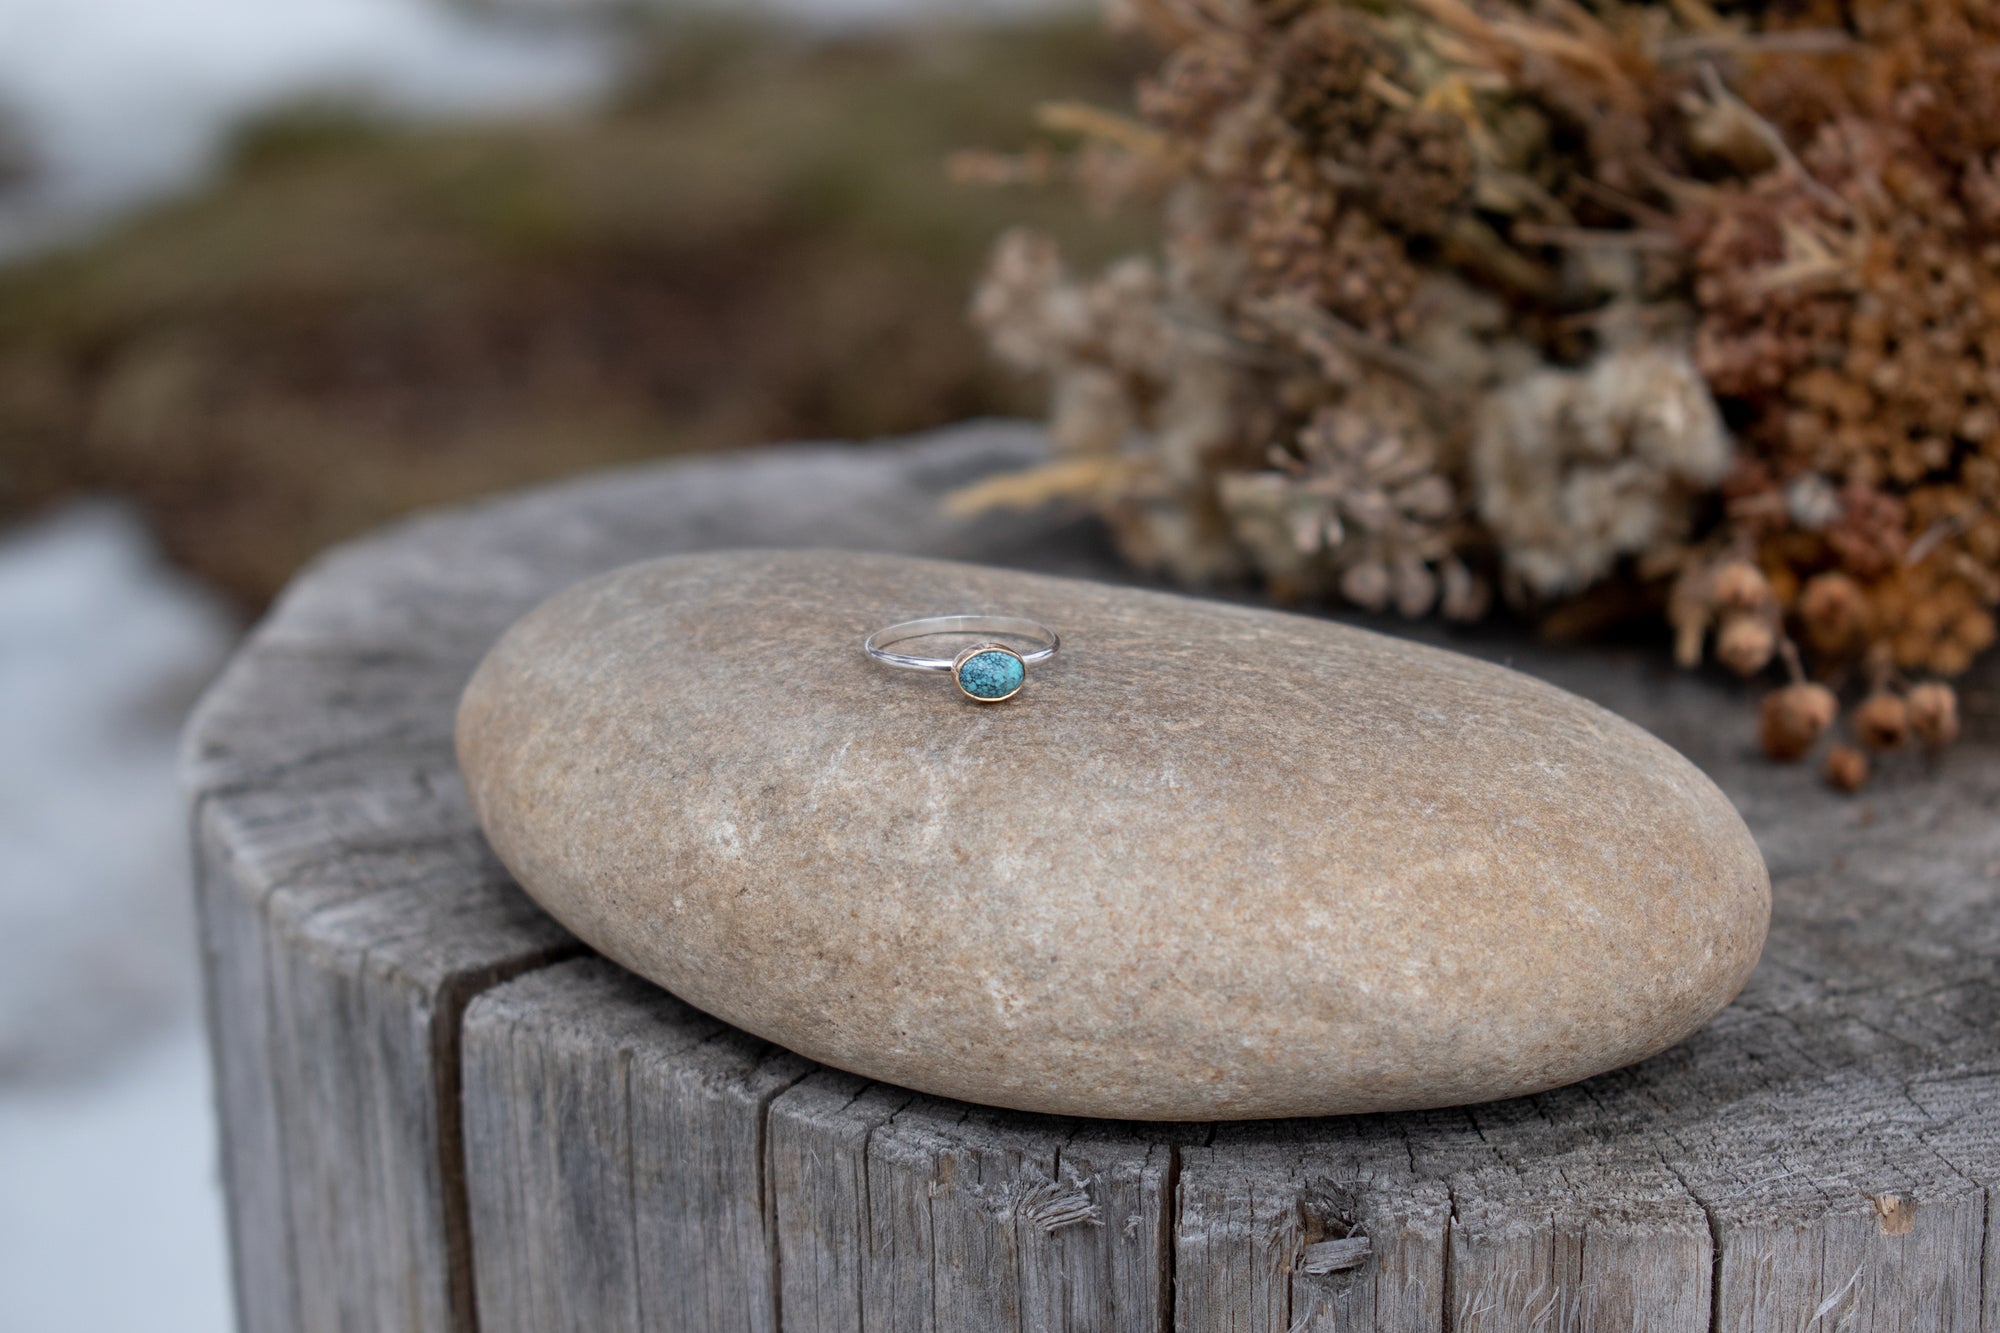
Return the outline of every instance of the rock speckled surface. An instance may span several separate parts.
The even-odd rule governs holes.
[[[482,827],[522,885],[584,941],[712,1014],[820,1061],[922,1091],[1027,1110],[1155,1120],[1295,1116],[1449,1105],[1534,1092],[1646,1058],[1693,1032],[1737,995],[1759,955],[1771,910],[1768,877],[1754,842],[1729,801],[1692,764],[1646,733],[1572,694],[1489,664],[1323,621],[1124,588],[886,555],[746,552],[675,557],[620,569],[562,592],[511,628],[472,678],[458,714],[459,759]],[[867,631],[901,619],[966,610],[1035,616],[1061,631],[1065,650],[1002,708],[975,704],[941,677],[881,668],[858,649]]]

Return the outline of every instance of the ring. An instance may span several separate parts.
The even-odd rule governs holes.
[[[890,666],[926,672],[950,673],[964,695],[980,703],[997,703],[1016,696],[1025,684],[1027,667],[1047,661],[1056,654],[1060,643],[1057,633],[1039,622],[1019,617],[975,615],[947,615],[903,622],[875,631],[863,641],[863,650],[870,658]],[[889,645],[927,637],[964,634],[1003,635],[1032,642],[1026,652],[997,641],[978,641],[947,658],[888,651]]]

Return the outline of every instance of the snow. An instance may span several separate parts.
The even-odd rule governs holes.
[[[231,1326],[221,1197],[216,1181],[207,1056],[198,1027],[188,1022],[90,1084],[0,1090],[0,1289],[0,1326],[15,1333],[222,1333]]]
[[[173,777],[178,728],[187,706],[234,641],[235,624],[214,600],[162,564],[140,522],[125,508],[95,504],[75,507],[0,540],[0,896],[0,1328],[12,1333],[94,1333],[146,1328],[157,1333],[217,1333],[227,1326],[226,1272],[207,1061],[202,1041],[184,818]]]

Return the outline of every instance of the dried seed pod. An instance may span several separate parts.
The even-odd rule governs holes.
[[[1800,682],[1777,689],[1763,697],[1760,715],[1760,742],[1766,753],[1774,760],[1789,762],[1802,758],[1830,725],[1838,712],[1838,701],[1831,690],[1816,683]]]
[[[1339,585],[1342,595],[1349,601],[1365,609],[1376,612],[1386,609],[1395,591],[1393,579],[1388,569],[1378,561],[1364,561],[1352,566],[1343,572]]]
[[[1870,770],[1869,759],[1860,749],[1843,744],[1832,747],[1827,756],[1824,771],[1825,780],[1837,790],[1850,793],[1859,789],[1867,781]]]
[[[1458,621],[1476,621],[1484,615],[1490,600],[1490,590],[1486,582],[1473,572],[1461,561],[1453,559],[1444,562],[1440,567],[1441,585],[1440,608],[1446,618]]]
[[[1881,751],[1898,748],[1907,740],[1910,729],[1909,711],[1903,698],[1888,690],[1878,690],[1867,698],[1856,710],[1853,719],[1855,734],[1861,745],[1870,750]]]
[[[1950,686],[1941,682],[1927,682],[1911,689],[1906,699],[1909,727],[1925,745],[1935,748],[1949,745],[1958,737],[1960,726],[1956,693]]]
[[[1754,610],[1767,604],[1772,598],[1771,586],[1763,573],[1747,561],[1737,560],[1724,565],[1715,572],[1712,594],[1715,605],[1721,610]]]
[[[1667,605],[1667,617],[1674,630],[1674,654],[1677,665],[1685,669],[1700,665],[1704,645],[1713,616],[1712,579],[1699,567],[1691,564],[1683,568],[1670,588]]]
[[[1730,669],[1746,677],[1756,674],[1769,664],[1776,650],[1776,635],[1768,620],[1757,612],[1738,610],[1724,616],[1716,640],[1716,658]]]
[[[1407,561],[1398,564],[1393,572],[1395,604],[1399,614],[1413,619],[1427,614],[1437,601],[1439,588],[1438,579],[1428,567],[1418,561]]]
[[[1844,651],[1860,640],[1866,628],[1868,609],[1867,599],[1861,587],[1853,578],[1839,571],[1830,571],[1816,575],[1805,583],[1799,599],[1798,610],[1808,639],[1815,648],[1828,653]]]

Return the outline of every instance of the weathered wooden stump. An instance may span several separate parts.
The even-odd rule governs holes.
[[[2000,1178],[2000,747],[1989,673],[1970,687],[1971,734],[1935,774],[1892,774],[1858,802],[1754,756],[1745,701],[1642,652],[1554,652],[1489,636],[1459,640],[1593,697],[1653,729],[1702,764],[1737,799],[1771,863],[1777,908],[1767,955],[1743,998],[1697,1038],[1647,1063],[1535,1098],[1455,1110],[1320,1121],[1189,1126],[1075,1122],[944,1103],[817,1066],[721,1025],[584,951],[510,883],[473,826],[454,771],[450,733],[457,690],[499,629],[551,590],[609,565],[669,551],[728,545],[832,545],[1030,561],[1043,569],[1117,576],[1087,523],[1041,515],[954,524],[934,504],[948,488],[1037,456],[1032,432],[990,425],[862,452],[802,447],[614,474],[429,518],[334,553],[302,578],[257,632],[191,723],[187,752],[242,1325],[258,1333],[298,1330],[1028,1330],[2000,1330],[2000,1256],[1989,1193]]]

